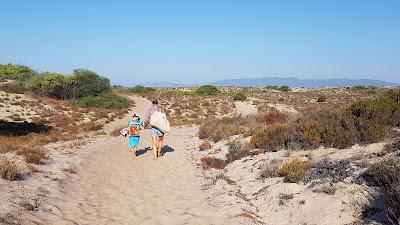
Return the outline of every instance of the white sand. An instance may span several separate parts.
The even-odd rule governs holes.
[[[249,115],[257,114],[257,110],[258,111],[256,106],[251,103],[253,102],[243,101],[237,101],[233,104],[235,104],[235,114],[238,115],[246,116]]]
[[[83,162],[79,169],[77,175],[72,175],[60,183],[60,190],[50,194],[41,210],[32,214],[29,219],[35,221],[46,224],[232,224],[225,212],[218,212],[207,203],[204,194],[201,190],[202,179],[198,171],[194,167],[188,153],[185,149],[185,142],[196,134],[196,128],[184,127],[186,128],[173,128],[166,138],[166,152],[164,156],[156,161],[152,159],[152,152],[147,148],[151,143],[149,130],[142,131],[139,160],[133,160],[129,151],[127,138],[117,137],[106,137],[96,139],[94,143],[83,147],[82,151],[86,153],[83,157]],[[136,105],[135,111],[143,115],[151,103],[141,98],[135,98]],[[120,126],[128,121],[119,121]],[[110,130],[110,126],[105,129]]]

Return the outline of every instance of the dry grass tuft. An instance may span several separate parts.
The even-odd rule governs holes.
[[[10,181],[14,180],[17,175],[18,171],[17,166],[15,162],[7,159],[1,159],[0,162],[0,177],[4,179]]]
[[[284,163],[277,171],[277,172],[280,176],[284,176],[291,182],[298,183],[303,180],[303,178],[306,172],[310,167],[310,163],[307,161],[302,161],[297,159],[293,160],[294,161]]]
[[[205,140],[207,141],[202,142],[199,147],[199,150],[202,151],[206,150],[211,149],[212,146],[209,141]]]
[[[27,163],[39,164],[43,163],[43,160],[48,158],[46,151],[42,148],[26,148],[18,152],[17,153],[24,156],[26,160]]]
[[[208,156],[204,156],[206,157],[201,158],[201,161],[203,169],[207,170],[210,169],[221,169],[225,168],[226,164],[227,163],[223,160],[218,158]]]

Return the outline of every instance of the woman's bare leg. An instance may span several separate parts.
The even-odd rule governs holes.
[[[157,154],[158,150],[157,149],[158,138],[157,136],[153,136],[152,139],[152,146],[154,155],[154,159],[156,159],[158,155]]]
[[[162,156],[163,141],[164,136],[159,136],[158,139],[158,147],[157,152],[158,150],[158,156]]]

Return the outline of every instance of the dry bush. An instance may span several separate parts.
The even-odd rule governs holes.
[[[275,123],[283,123],[287,121],[288,115],[277,110],[272,110],[268,112],[268,113],[261,117],[261,122],[264,124],[269,125]]]
[[[337,189],[336,188],[334,185],[324,185],[321,190],[325,193],[330,195],[334,195]]]
[[[110,133],[111,136],[117,137],[121,135],[121,133],[120,133],[122,129],[126,128],[126,126],[120,126],[122,127],[117,127],[113,129]]]
[[[310,163],[307,161],[302,161],[297,159],[293,160],[294,161],[284,163],[277,171],[277,172],[280,176],[284,176],[291,182],[298,183],[303,180],[304,175],[306,172],[310,167]]]
[[[199,150],[202,151],[210,149],[212,147],[209,141],[205,140],[207,141],[202,142],[199,147]]]
[[[226,162],[224,160],[217,158],[209,156],[204,156],[206,157],[202,157],[201,160],[203,169],[207,170],[210,169],[214,168],[215,169],[221,169],[225,168],[226,164]]]
[[[4,153],[11,152],[19,150],[24,142],[24,140],[20,138],[16,137],[0,136],[0,143],[1,141],[0,148],[0,153]]]
[[[317,102],[326,102],[327,98],[325,95],[322,95],[318,97]]]
[[[40,164],[44,161],[43,160],[48,158],[46,151],[41,148],[26,148],[16,153],[20,154],[18,155],[23,155],[25,158],[27,163]]]
[[[228,143],[229,152],[226,155],[226,164],[228,164],[237,160],[239,160],[244,157],[251,155],[251,152],[247,149],[245,149],[243,145],[238,141],[233,141]]]
[[[79,125],[79,127],[82,131],[87,132],[92,131],[96,131],[102,129],[104,125],[102,124],[98,124],[94,122],[89,122],[87,123],[86,123]]]
[[[14,180],[17,175],[18,171],[17,166],[15,162],[7,159],[1,159],[0,162],[0,177],[4,179],[10,181]]]
[[[386,153],[391,153],[400,151],[400,139],[398,136],[395,140],[385,145],[383,151]]]
[[[275,123],[257,131],[253,134],[249,143],[249,146],[252,148],[264,149],[268,151],[275,151],[279,149],[280,148],[286,148],[288,144],[288,140],[290,131],[290,128],[288,124]]]
[[[350,164],[351,163],[347,160],[331,161],[326,158],[318,162],[312,164],[310,169],[307,170],[305,174],[303,179],[304,183],[314,182],[315,183],[321,183],[328,182],[332,184],[340,182],[343,182],[345,178],[353,175],[354,169]]]
[[[14,82],[10,82],[12,83],[8,83],[0,85],[0,91],[5,91],[3,92],[18,94],[23,94],[25,91],[21,84]]]
[[[212,141],[217,142],[223,139],[234,135],[241,134],[245,133],[248,129],[244,125],[241,117],[236,117],[234,118],[227,118],[211,120],[206,123],[200,127],[198,134],[199,138],[202,139],[206,138],[210,138]]]
[[[279,168],[279,161],[277,160],[273,160],[268,164],[266,164],[262,170],[261,170],[259,174],[259,178],[263,180],[267,178],[270,178],[279,176],[279,174],[277,172]]]
[[[395,157],[390,159],[384,160],[373,165],[369,169],[367,173],[373,178],[378,185],[382,186],[386,189],[387,193],[385,200],[385,208],[389,218],[395,224],[399,224],[400,220],[400,166],[398,163],[400,159],[399,157]]]

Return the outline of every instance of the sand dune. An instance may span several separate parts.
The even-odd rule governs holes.
[[[99,138],[89,145],[83,147],[84,159],[77,175],[72,175],[60,184],[60,191],[51,193],[44,205],[44,209],[33,214],[31,220],[46,224],[233,224],[227,212],[218,212],[206,202],[204,194],[201,190],[201,178],[199,173],[195,168],[185,149],[185,141],[196,134],[196,128],[184,127],[186,128],[174,128],[166,137],[165,155],[157,160],[152,160],[152,152],[148,147],[151,141],[149,130],[143,130],[138,161],[133,160],[127,146],[128,139],[120,137],[111,137]],[[150,104],[147,100],[140,98],[135,98],[136,105],[135,110],[143,115]],[[118,121],[121,125],[127,121]]]

